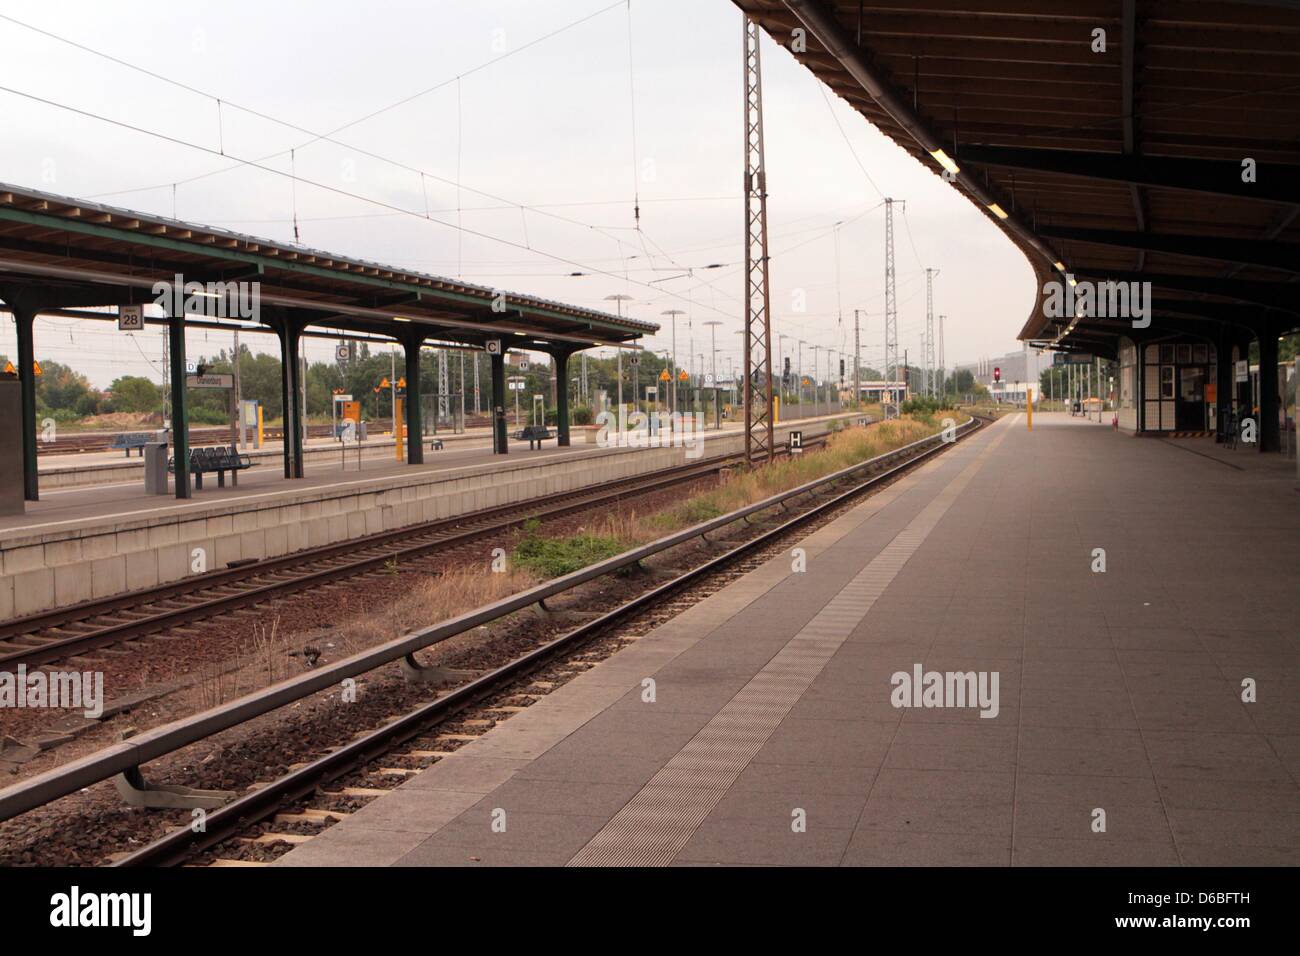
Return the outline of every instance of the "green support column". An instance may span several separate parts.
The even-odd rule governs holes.
[[[39,486],[37,462],[37,445],[34,358],[34,328],[35,310],[12,306],[17,329],[17,364],[20,382],[22,419],[21,440],[23,459],[25,499],[31,501],[39,500]]]
[[[185,323],[182,315],[170,317],[168,326],[171,388],[171,421],[173,441],[174,481],[176,499],[187,499],[191,497],[190,476],[188,465],[188,421],[186,395]]]
[[[570,446],[570,433],[569,396],[567,365],[569,353],[556,351],[553,356],[556,364],[557,398],[557,446],[562,447]]]
[[[292,443],[292,478],[304,478],[303,445],[303,434],[302,425],[305,415],[303,405],[300,357],[301,326],[291,318],[287,320],[290,371],[289,380],[292,398],[292,416],[286,416],[285,438]]]
[[[293,393],[291,374],[291,364],[286,358],[290,354],[289,331],[289,320],[281,319],[278,328],[278,336],[280,341],[282,365],[281,374],[282,396],[282,415],[286,424],[282,446],[284,477],[288,479],[293,477],[293,454],[287,424],[290,419],[290,413]]]
[[[508,439],[505,412],[505,395],[506,389],[504,359],[502,354],[491,354],[491,410],[493,425],[493,449],[495,454],[508,454]]]
[[[404,341],[406,390],[405,413],[407,428],[407,464],[423,464],[421,389],[420,351],[423,340],[423,336],[411,336]]]
[[[1277,370],[1279,349],[1277,336],[1266,324],[1259,336],[1259,382],[1260,432],[1259,451],[1264,452],[1281,452],[1281,437],[1279,417],[1280,405]]]

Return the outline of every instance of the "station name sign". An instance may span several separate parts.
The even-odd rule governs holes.
[[[202,375],[192,374],[186,376],[186,385],[190,388],[234,388],[233,374],[208,374]]]

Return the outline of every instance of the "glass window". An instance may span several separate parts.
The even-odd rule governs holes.
[[[1174,368],[1171,366],[1162,366],[1160,370],[1161,376],[1161,399],[1174,399]]]
[[[1190,364],[1192,360],[1192,350],[1190,344],[1181,344],[1177,346],[1177,360],[1178,364]]]
[[[1203,368],[1194,366],[1180,369],[1180,399],[1185,402],[1199,402],[1204,401],[1204,388],[1205,376]]]
[[[1201,344],[1193,346],[1193,361],[1198,364],[1205,364],[1209,361],[1208,352],[1208,346]]]
[[[1174,346],[1169,344],[1160,346],[1161,358],[1160,360],[1162,364],[1173,364],[1175,360],[1175,353]]]

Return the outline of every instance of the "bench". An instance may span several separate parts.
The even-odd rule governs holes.
[[[123,433],[114,436],[109,448],[116,449],[125,449],[125,457],[129,458],[131,449],[139,448],[139,457],[143,457],[144,445],[158,441],[154,433]]]
[[[513,437],[517,440],[524,440],[529,442],[530,450],[535,448],[540,449],[541,442],[555,436],[544,426],[534,425],[530,425],[515,433]]]
[[[202,490],[202,476],[206,473],[216,473],[218,477],[218,487],[225,487],[225,474],[228,470],[232,475],[232,484],[237,484],[237,473],[248,468],[253,466],[248,456],[239,454],[234,447],[215,446],[194,448],[190,449],[188,458],[190,471],[194,476],[196,490]],[[168,471],[175,474],[175,458],[169,460]]]

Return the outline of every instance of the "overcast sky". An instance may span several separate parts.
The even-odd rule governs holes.
[[[628,315],[668,324],[664,309],[683,308],[676,333],[679,358],[708,351],[706,321],[715,320],[720,361],[739,358],[743,281],[741,14],[729,0],[631,0],[562,0],[354,2],[3,0],[0,14],[201,90],[192,93],[0,18],[0,85],[177,140],[198,149],[1,91],[0,181],[292,242],[294,211],[303,245],[601,309],[610,294],[629,294]],[[763,58],[774,332],[826,348],[852,349],[853,309],[861,309],[863,362],[879,365],[883,349],[883,194],[907,201],[895,220],[900,346],[918,363],[925,307],[924,267],[935,267],[935,313],[944,314],[948,365],[1010,351],[1033,301],[1034,279],[1021,253],[960,194],[880,134],[765,36]],[[72,363],[100,387],[124,373],[161,376],[162,331],[128,337],[112,325],[50,317],[38,325],[37,355]],[[193,331],[187,343],[192,354],[229,346],[224,333]],[[0,325],[0,352],[15,354],[13,322]],[[329,342],[307,342],[312,361],[330,358]],[[254,348],[277,350],[271,336],[247,336]],[[311,139],[365,118],[332,136],[344,145]],[[641,230],[634,228],[633,199],[640,196]],[[668,347],[667,328],[646,347]],[[298,130],[240,110],[255,110]]]

